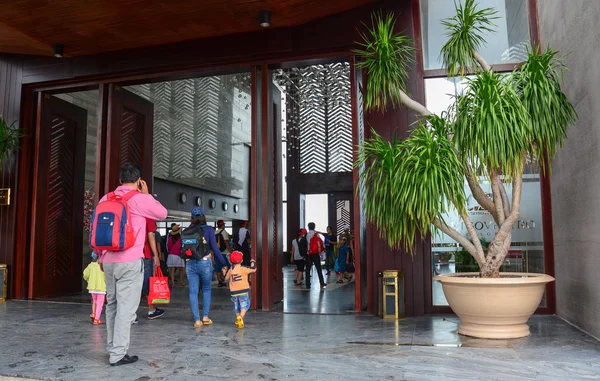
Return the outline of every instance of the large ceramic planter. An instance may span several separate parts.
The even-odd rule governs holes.
[[[433,278],[442,284],[447,301],[460,320],[458,333],[463,335],[480,338],[499,339],[516,338],[528,336],[530,332],[527,322],[539,305],[545,290],[545,284],[554,281],[553,277],[543,274],[521,273],[501,273],[502,278],[476,278],[479,273],[457,273],[440,275]]]

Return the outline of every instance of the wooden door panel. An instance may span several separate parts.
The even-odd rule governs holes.
[[[34,191],[32,230],[32,238],[29,294],[30,298],[48,297],[81,291],[82,252],[83,246],[83,211],[87,122],[87,111],[60,99],[44,94],[38,101],[37,139],[38,143],[36,149],[34,183],[39,185]]]
[[[151,102],[116,85],[111,85],[109,89],[109,110],[107,132],[106,179],[105,194],[119,185],[119,170],[122,165],[128,163],[139,165],[142,171],[142,178],[147,182],[150,189],[152,188],[152,155],[153,133],[153,120],[154,106]]]

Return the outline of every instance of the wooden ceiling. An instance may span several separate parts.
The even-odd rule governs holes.
[[[271,28],[295,26],[371,3],[376,0],[55,0],[49,1],[33,0],[0,1],[0,52],[52,56],[52,46],[56,43],[63,43],[65,56],[70,57],[95,54],[104,52],[151,46],[210,37],[261,30],[258,20],[259,10],[268,10],[272,12]]]

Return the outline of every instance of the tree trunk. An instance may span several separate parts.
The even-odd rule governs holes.
[[[499,271],[506,256],[508,250],[501,244],[496,245],[490,244],[484,265],[480,267],[480,274],[482,278],[499,278],[500,276]]]

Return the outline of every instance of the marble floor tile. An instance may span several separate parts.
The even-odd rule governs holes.
[[[131,354],[140,356],[140,362],[129,366],[109,367],[106,349],[106,327],[91,325],[88,318],[89,306],[84,304],[10,301],[0,304],[0,376],[55,380],[134,380],[139,381],[162,380],[342,380],[346,381],[361,380],[483,380],[487,381],[526,380],[600,380],[600,343],[554,316],[536,316],[531,319],[532,336],[517,340],[480,340],[459,336],[456,332],[456,316],[431,316],[390,321],[364,314],[336,315],[285,314],[278,312],[249,312],[244,330],[235,329],[233,311],[216,309],[212,314],[215,325],[198,329],[192,329],[189,313],[183,304],[169,309],[162,319],[151,321],[143,319],[144,309],[139,309],[140,322],[132,327]]]

